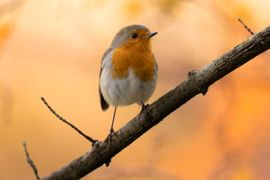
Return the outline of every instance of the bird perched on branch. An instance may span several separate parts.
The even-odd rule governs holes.
[[[117,108],[120,106],[124,106],[136,103],[142,105],[142,109],[145,108],[145,103],[151,96],[156,86],[158,68],[155,59],[151,50],[151,38],[157,34],[157,32],[150,32],[147,27],[140,25],[131,25],[121,29],[114,38],[109,49],[104,54],[102,58],[101,67],[99,77],[99,92],[101,108],[104,111],[108,109],[109,105],[114,106],[114,110],[110,132],[110,136],[114,131],[113,126]]]

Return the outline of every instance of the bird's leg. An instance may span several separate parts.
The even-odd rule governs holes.
[[[108,138],[109,150],[110,152],[111,150],[111,144],[112,136],[114,132],[114,131],[113,127],[116,114],[117,107],[115,107],[113,115],[113,117],[111,125],[110,132],[107,138],[106,137],[106,141]],[[106,163],[105,161],[106,166],[110,166],[109,165],[111,161],[111,159],[109,159]]]
[[[113,124],[114,126],[114,121],[116,113],[117,107],[115,107],[114,110],[112,122],[110,130],[110,134],[113,134],[114,133]]]
[[[108,136],[109,144],[109,148],[111,144],[111,138],[114,132],[114,131],[113,127],[116,114],[117,107],[115,107],[114,110],[113,117],[111,125],[110,132]]]

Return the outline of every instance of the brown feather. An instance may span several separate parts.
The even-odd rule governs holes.
[[[100,89],[99,87],[99,90],[100,104],[103,111],[107,110],[109,107],[109,105],[104,98]]]
[[[109,105],[104,98],[104,97],[101,91],[100,86],[99,84],[99,94],[100,104],[103,111],[107,110],[109,107]],[[106,51],[105,52],[102,58],[101,63],[101,65],[104,58],[112,49],[110,48]],[[102,68],[100,69],[99,78],[100,78],[102,70]]]

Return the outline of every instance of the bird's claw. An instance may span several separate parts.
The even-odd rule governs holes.
[[[140,114],[144,112],[142,111],[147,111],[147,110],[149,106],[149,104],[146,104],[142,103],[142,105],[141,109]]]

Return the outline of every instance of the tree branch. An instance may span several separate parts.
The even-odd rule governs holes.
[[[94,139],[84,133],[74,125],[68,121],[63,117],[56,112],[48,103],[45,99],[46,98],[42,97],[41,98],[42,101],[45,105],[52,113],[53,114],[60,120],[69,126],[77,132],[86,139],[93,144],[98,140],[96,140]]]
[[[104,164],[105,161],[110,159],[146,132],[157,124],[167,116],[195,96],[201,93],[206,94],[208,87],[229,73],[236,69],[256,56],[270,48],[270,27],[267,28],[251,37],[212,62],[201,69],[197,71],[190,71],[188,78],[175,88],[164,95],[152,104],[148,106],[146,110],[139,114],[120,129],[113,134],[111,139],[110,150],[108,144],[108,140],[101,142],[97,142],[90,151],[74,160],[67,165],[52,173],[43,179],[55,180],[53,179],[78,179],[86,175]]]
[[[250,34],[252,35],[256,34],[242,21],[239,17],[238,20]]]
[[[29,153],[27,149],[27,145],[26,142],[24,142],[22,143],[25,153],[27,162],[32,169],[34,173],[37,180],[40,180],[39,173],[38,175],[38,170],[35,165],[33,160],[31,158]]]

